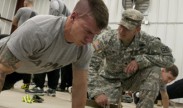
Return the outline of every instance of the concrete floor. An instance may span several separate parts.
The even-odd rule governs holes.
[[[16,84],[14,89],[6,91],[1,92],[0,97],[0,108],[71,108],[71,95],[68,93],[61,92],[57,92],[56,97],[43,96],[41,97],[45,100],[44,101],[43,103],[34,103],[30,104],[28,103],[22,102],[22,97],[26,95],[22,89],[20,89],[20,85],[23,83],[20,83]],[[135,108],[135,107],[134,103],[121,103],[123,104],[123,108]],[[181,105],[177,104],[177,107],[169,107],[172,108],[183,108],[183,107],[182,103]],[[155,108],[161,108],[163,107],[159,107],[155,105]],[[93,108],[87,106],[84,108]]]

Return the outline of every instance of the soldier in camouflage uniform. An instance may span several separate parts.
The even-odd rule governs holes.
[[[94,51],[95,49],[93,56],[91,60],[90,67],[88,83],[88,93],[89,99],[94,99],[97,104],[101,106],[105,106],[107,104],[111,103],[118,104],[120,99],[122,90],[125,91],[127,90],[132,91],[140,91],[140,100],[138,104],[137,103],[137,108],[153,108],[155,99],[158,94],[159,90],[160,78],[161,67],[168,67],[173,65],[174,61],[170,48],[162,43],[159,38],[151,36],[145,32],[141,31],[141,23],[143,19],[143,15],[138,10],[128,9],[123,12],[121,21],[117,30],[110,30],[106,31],[100,35],[98,37],[93,43]],[[104,63],[104,67],[101,69],[100,65]]]

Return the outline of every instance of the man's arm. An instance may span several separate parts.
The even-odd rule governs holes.
[[[84,108],[86,103],[87,93],[87,74],[88,76],[87,71],[88,70],[78,69],[77,68],[73,66],[73,77],[72,92],[72,108]]]
[[[18,26],[18,23],[21,16],[22,16],[23,10],[21,7],[17,12],[13,18],[12,23],[14,26]]]
[[[137,63],[138,63],[139,69],[141,69],[145,68],[149,66],[156,65],[160,67],[169,67],[173,65],[174,61],[174,60],[171,49],[167,46],[162,43],[159,39],[155,38],[156,39],[152,39],[151,42],[149,42],[147,46],[149,51],[148,52],[148,53],[141,54],[137,55],[134,57]]]
[[[14,17],[12,21],[12,23],[14,26],[18,26],[18,21],[16,17]]]
[[[162,100],[163,108],[169,108],[169,97],[167,91],[166,90],[164,91],[160,91],[161,96]]]
[[[6,45],[5,47],[0,50],[2,50],[0,54],[0,90],[1,92],[4,84],[4,81],[7,74],[14,72],[14,70],[16,70],[18,66],[19,61],[10,51]]]

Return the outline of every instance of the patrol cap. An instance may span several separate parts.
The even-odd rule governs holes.
[[[122,18],[119,24],[120,25],[122,25],[126,27],[127,29],[132,30],[136,27],[140,25],[141,25],[143,19],[143,15],[140,11],[133,9],[129,9],[125,10],[122,14]]]

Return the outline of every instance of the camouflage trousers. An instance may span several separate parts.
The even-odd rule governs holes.
[[[156,98],[159,92],[161,68],[154,66],[152,67],[151,67],[141,70],[138,71],[129,77],[125,79],[108,79],[103,76],[99,76],[97,79],[93,79],[97,83],[89,83],[88,86],[88,95],[91,99],[95,96],[100,95],[98,94],[104,93],[108,98],[110,102],[110,103],[117,104],[118,104],[122,94],[122,91],[139,91],[140,93],[140,100],[136,107],[137,108],[153,108],[154,106],[154,101]]]

